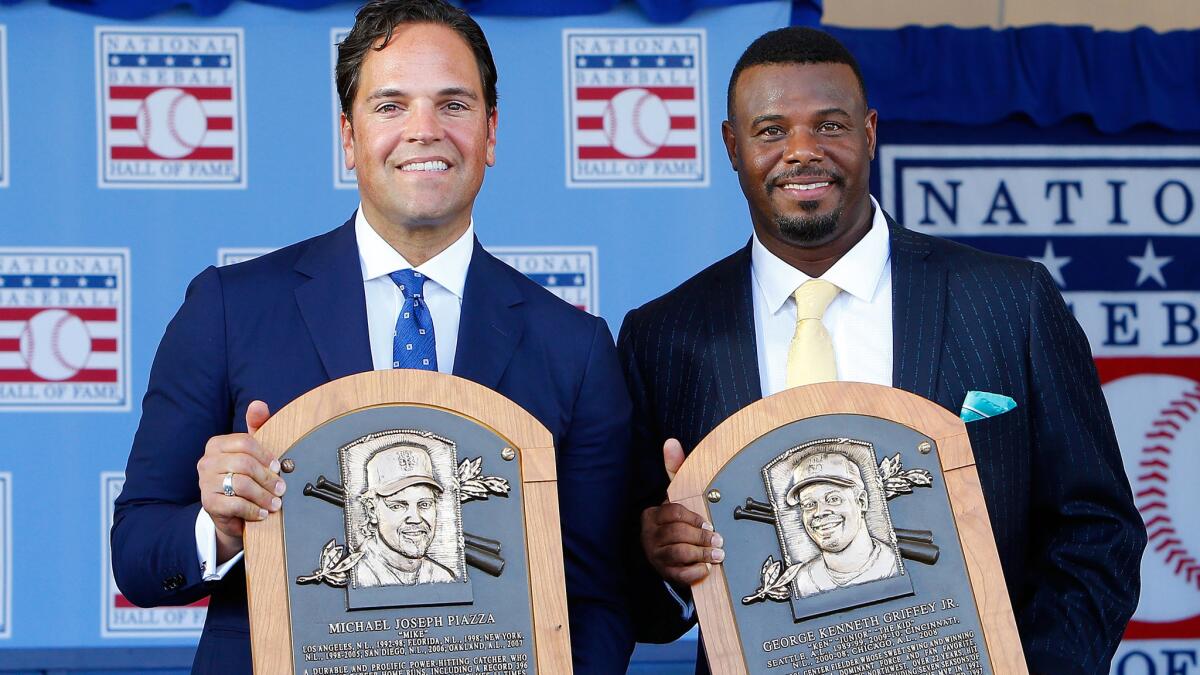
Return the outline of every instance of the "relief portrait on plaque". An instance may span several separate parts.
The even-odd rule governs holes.
[[[382,434],[372,434],[342,448],[339,454],[347,499],[345,508],[346,538],[350,552],[363,554],[351,570],[351,582],[354,588],[454,583],[465,576],[465,561],[454,444],[437,437],[416,432],[395,431]]]
[[[456,443],[424,429],[395,429],[363,435],[337,449],[340,483],[322,476],[304,486],[304,494],[342,508],[345,546],[336,537],[327,541],[317,556],[319,562],[311,574],[297,576],[296,584],[326,584],[346,589],[349,609],[467,603],[474,597],[467,565],[496,577],[501,576],[505,564],[499,540],[463,531],[461,504],[465,502],[509,495],[508,480],[484,474],[482,456],[458,461]]]
[[[841,448],[807,454],[794,466],[785,501],[788,508],[798,509],[806,532],[820,552],[803,562],[795,580],[797,590],[802,598],[838,588],[897,576],[901,565],[897,551],[891,541],[894,534],[887,518],[889,539],[884,540],[872,534],[867,525],[867,515],[871,505],[860,467]]]
[[[783,559],[779,563],[770,558],[763,564],[763,584],[754,595],[743,599],[744,603],[764,599],[791,600],[797,620],[806,615],[822,614],[911,593],[896,532],[891,519],[883,477],[872,444],[848,438],[816,440],[791,448],[770,461],[761,469],[769,504],[747,503],[751,509],[761,509],[775,526]]]

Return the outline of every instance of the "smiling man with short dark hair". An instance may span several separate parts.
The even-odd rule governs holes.
[[[796,27],[768,32],[746,49],[729,80],[729,118],[721,128],[731,167],[737,173],[754,231],[749,245],[625,317],[619,344],[634,405],[635,503],[641,510],[641,544],[648,564],[633,585],[640,640],[671,640],[693,622],[687,588],[724,560],[723,538],[697,515],[678,505],[661,505],[669,477],[706,434],[741,407],[789,387],[830,380],[859,381],[893,386],[924,396],[957,414],[968,391],[995,392],[1017,400],[1015,410],[967,425],[1026,659],[1034,673],[1094,675],[1105,671],[1137,602],[1139,563],[1146,536],[1131,495],[1087,341],[1044,267],[1026,260],[987,254],[959,244],[904,230],[867,193],[878,124],[854,57],[823,31]]]
[[[124,595],[139,606],[181,605],[212,598],[193,669],[197,673],[249,673],[250,656],[242,543],[243,526],[279,509],[285,488],[277,463],[252,437],[270,414],[315,387],[344,376],[373,369],[414,368],[456,375],[498,391],[537,418],[554,438],[570,632],[576,674],[624,671],[632,648],[620,554],[627,479],[629,402],[609,329],[603,320],[580,311],[489,254],[474,236],[473,208],[488,168],[496,162],[497,120],[496,68],[482,30],[465,12],[440,0],[373,0],[359,10],[354,26],[338,50],[337,83],[343,110],[341,132],[348,165],[357,172],[361,205],[345,224],[324,234],[241,264],[206,270],[194,279],[157,352],[112,531],[113,572]],[[415,553],[437,521],[428,510],[433,485],[413,483],[411,499],[383,499],[375,505],[404,515],[378,517],[384,542]],[[439,570],[425,564],[414,578],[436,580]],[[381,557],[395,549],[381,545]]]

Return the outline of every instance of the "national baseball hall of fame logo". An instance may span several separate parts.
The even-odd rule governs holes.
[[[129,363],[129,249],[75,248],[4,248],[0,248],[0,412],[23,411],[128,411],[130,407]]]
[[[1194,484],[1200,473],[1200,147],[1139,146],[892,146],[880,147],[883,206],[911,229],[958,239],[979,248],[1038,261],[1047,268],[1089,338],[1135,500],[1147,528],[1149,543],[1142,560],[1140,601],[1112,667],[1115,674],[1182,673],[1200,664],[1200,496]]]
[[[246,184],[243,37],[242,29],[221,29],[96,27],[96,41],[100,187],[162,188],[243,188]]]
[[[596,246],[569,246],[565,247],[488,247],[487,251],[564,300],[584,311],[595,315],[599,315],[598,294],[598,255]]]
[[[111,564],[109,537],[113,521],[114,503],[121,492],[125,479],[122,472],[101,472],[100,477],[100,500],[101,526],[99,535],[102,564],[101,597],[101,638],[142,638],[153,637],[176,638],[182,637],[193,638],[199,636],[204,624],[208,603],[207,597],[188,606],[145,608],[137,607],[122,595],[116,584]]]
[[[709,182],[707,142],[706,34],[703,29],[676,30],[658,29],[595,30],[565,29],[563,33],[567,187],[707,186]]]

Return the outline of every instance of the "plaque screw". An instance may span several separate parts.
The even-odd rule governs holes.
[[[510,461],[516,458],[516,452],[510,447],[506,447],[501,450],[501,457],[506,461]]]
[[[928,454],[932,449],[932,445],[927,441],[923,441],[917,445],[918,451],[923,454]]]
[[[720,491],[716,489],[713,489],[707,492],[706,496],[709,501],[713,503],[720,501],[721,495]]]
[[[285,473],[292,473],[295,469],[295,463],[294,459],[286,458],[281,461],[281,470]]]

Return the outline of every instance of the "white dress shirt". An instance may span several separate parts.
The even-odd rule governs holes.
[[[838,380],[892,385],[892,322],[890,240],[887,222],[879,205],[872,196],[873,213],[871,230],[821,277],[842,289],[823,314],[822,321],[833,343]],[[792,295],[799,286],[812,278],[768,251],[755,234],[752,239],[752,290],[757,354],[762,395],[766,397],[786,389],[787,356],[796,325],[796,304]],[[680,604],[684,618],[690,619],[695,605],[682,599],[670,584],[666,583],[669,593]]]
[[[355,218],[355,233],[364,288],[372,365],[375,370],[391,369],[393,361],[393,340],[397,318],[404,301],[403,294],[389,276],[391,272],[412,268],[426,277],[422,292],[433,321],[438,372],[451,373],[453,369],[465,282],[474,246],[473,221],[459,238],[444,250],[421,265],[414,267],[377,233],[366,220],[360,205]],[[216,565],[216,536],[215,525],[208,513],[202,509],[198,513],[195,529],[198,557],[202,576],[205,581],[217,581],[244,556],[241,551],[220,566]]]
[[[877,202],[872,198],[873,214],[871,230],[821,277],[842,289],[825,311],[822,321],[832,339],[838,380],[892,385],[892,293],[889,232],[886,220]],[[752,275],[756,346],[763,397],[786,390],[787,356],[796,325],[796,306],[792,293],[811,277],[771,253],[755,235],[752,241]]]

